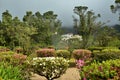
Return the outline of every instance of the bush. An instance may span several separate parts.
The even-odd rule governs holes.
[[[101,63],[97,63],[95,62],[88,66],[84,66],[82,69],[81,71],[80,69],[80,73],[81,79],[79,80],[119,80],[120,78],[120,73],[119,75],[120,71],[120,59],[116,59],[118,60],[112,60],[104,61]]]
[[[24,64],[25,60],[26,62],[27,56],[26,55],[20,54],[13,54],[11,60],[12,65],[16,66]]]
[[[117,48],[107,48],[102,51],[103,52],[119,52],[120,54],[120,50]]]
[[[73,57],[78,60],[80,59],[81,60],[85,60],[85,61],[90,59],[91,55],[91,51],[83,49],[77,49],[79,50],[74,50],[73,53]]]
[[[99,61],[100,62],[112,59],[120,59],[120,52],[109,51],[105,51],[103,52],[96,52],[92,53],[92,56],[93,60]]]
[[[11,51],[6,51],[8,52],[0,52],[0,61],[5,61],[10,62],[11,56],[15,53]]]
[[[91,47],[87,49],[91,51],[93,51],[91,52],[97,51],[101,52],[104,48],[105,47]]]
[[[47,78],[48,80],[52,80],[56,78],[60,77],[61,74],[62,76],[63,72],[64,74],[68,67],[68,61],[63,58],[55,57],[57,58],[53,57],[49,57],[41,58],[37,57],[32,59],[34,60],[32,61],[33,63],[32,64],[35,71],[35,73],[36,73]]]
[[[0,52],[3,52],[10,51],[10,49],[3,46],[0,46]]]
[[[17,47],[14,49],[16,53],[23,53],[23,48],[19,47]]]
[[[56,54],[58,57],[62,57],[68,59],[70,59],[70,55],[71,55],[69,51],[67,50],[58,50],[57,49]]]
[[[41,49],[36,51],[37,55],[37,57],[51,57],[55,56],[55,50],[53,49]]]

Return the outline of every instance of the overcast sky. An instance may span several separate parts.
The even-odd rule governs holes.
[[[75,14],[74,14],[73,10],[75,6],[88,6],[89,8],[89,10],[93,10],[96,14],[100,13],[102,17],[101,18],[100,20],[103,21],[107,22],[109,20],[111,21],[107,24],[111,25],[111,24],[113,25],[118,23],[118,15],[116,15],[112,13],[111,13],[110,9],[110,5],[113,4],[114,4],[114,0],[0,0],[0,18],[1,20],[2,12],[6,11],[4,10],[9,10],[9,12],[14,16],[18,16],[21,20],[24,15],[25,15],[26,11],[33,11],[33,13],[37,12],[38,11],[41,13],[47,12],[47,11],[51,10],[55,12],[57,15],[58,13],[58,20],[59,18],[62,22],[62,25],[65,26],[72,26],[73,24],[73,20],[72,15],[77,15]]]

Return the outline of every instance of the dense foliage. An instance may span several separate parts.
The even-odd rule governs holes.
[[[92,54],[93,62],[95,60],[100,62],[112,59],[120,59],[120,50],[118,49],[104,49],[103,51],[99,52],[93,52]]]
[[[22,68],[21,68],[17,66],[16,67],[7,63],[1,62],[0,63],[0,79],[3,80],[23,80],[24,79],[22,75]]]
[[[109,80],[107,79],[119,80],[120,78],[120,73],[119,75],[120,71],[120,60],[118,59],[116,60],[112,60],[104,61],[101,63],[97,63],[95,62],[90,65],[86,66],[84,66],[80,72],[81,80],[90,80],[88,79],[95,80]]]
[[[59,34],[60,29],[61,25],[61,24],[60,20],[57,19],[57,15],[52,11],[50,11],[43,13],[43,15],[38,12],[37,11],[34,15],[31,11],[26,12],[26,15],[24,15],[23,20],[22,22],[18,17],[12,17],[12,16],[7,9],[6,11],[2,13],[2,20],[0,22],[0,46],[6,46],[13,50],[16,46],[20,46],[23,50],[24,55],[25,54],[28,54],[29,56],[30,52],[29,52],[34,46],[35,45],[39,45],[37,46],[44,47],[50,45],[52,45],[55,39],[52,39],[55,35],[56,31],[57,33],[56,35]]]

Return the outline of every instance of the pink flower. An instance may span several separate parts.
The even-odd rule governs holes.
[[[85,64],[84,60],[76,60],[76,65],[78,69],[79,67],[79,70],[82,66],[86,65]]]
[[[84,76],[83,80],[87,80]]]

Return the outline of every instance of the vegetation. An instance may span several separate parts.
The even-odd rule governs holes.
[[[58,50],[57,49],[56,54],[58,57],[62,57],[66,59],[70,59],[71,55],[69,51],[67,50]]]
[[[119,80],[120,78],[120,73],[119,75],[120,70],[120,66],[119,63],[120,65],[120,60],[119,59],[115,60],[103,61],[104,62],[100,63],[95,62],[90,65],[86,66],[84,66],[80,72],[81,80],[90,80],[88,79],[97,80],[95,79],[102,80],[109,80],[107,79]]]
[[[53,49],[41,49],[36,51],[38,57],[54,57],[55,55],[55,50]]]
[[[37,58],[33,58],[33,63],[32,63],[35,73],[36,73],[47,78],[47,80],[52,80],[56,78],[59,78],[64,72],[65,74],[65,72],[67,69],[69,65],[68,66],[68,61],[63,58],[61,58],[55,57],[57,58],[53,57],[48,57],[44,58],[36,57]]]
[[[91,56],[91,51],[83,49],[77,49],[79,50],[74,50],[73,53],[74,58],[78,60],[80,59],[83,60],[89,60]]]
[[[22,68],[18,67],[19,66],[15,67],[12,65],[7,64],[9,63],[0,62],[0,79],[3,80],[23,80],[24,79],[22,75]]]
[[[80,72],[81,80],[108,80],[110,79],[119,80],[120,78],[120,28],[119,30],[120,25],[116,25],[112,27],[105,24],[97,20],[101,15],[100,14],[96,15],[95,14],[92,10],[88,10],[88,6],[75,6],[74,11],[74,13],[78,15],[79,16],[79,20],[74,17],[74,24],[75,34],[69,35],[68,36],[70,37],[63,40],[61,34],[65,34],[64,29],[65,28],[61,28],[62,24],[60,20],[58,19],[57,18],[57,14],[56,14],[52,11],[48,11],[42,14],[38,12],[33,13],[32,11],[27,11],[25,15],[23,16],[23,20],[21,20],[17,17],[13,17],[12,14],[10,14],[8,10],[2,13],[2,20],[0,20],[0,80],[30,80],[31,75],[30,74],[31,72],[36,73],[47,78],[48,80],[52,80],[56,78],[58,78],[63,74],[64,74],[68,67],[74,67],[76,66]],[[112,12],[120,11],[119,10],[120,0],[115,0],[115,5],[111,5],[111,8]],[[70,62],[67,62],[69,58]]]

